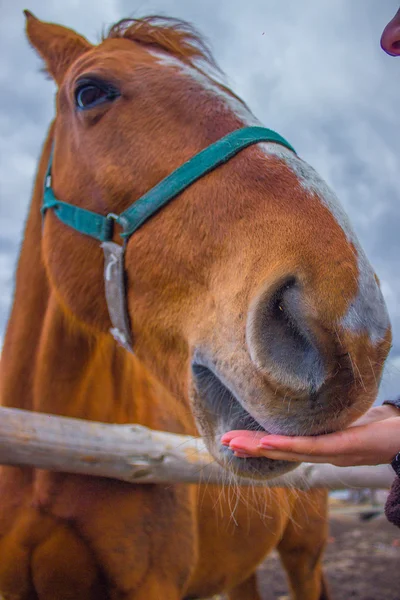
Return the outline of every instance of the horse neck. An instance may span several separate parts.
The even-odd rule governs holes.
[[[0,381],[1,405],[107,422],[134,422],[154,428],[180,432],[195,432],[188,409],[171,396],[151,375],[136,358],[117,346],[111,336],[90,332],[63,308],[49,282],[43,262],[41,246],[41,205],[44,179],[51,146],[51,138],[49,134],[42,154],[17,269],[14,300],[2,352]]]

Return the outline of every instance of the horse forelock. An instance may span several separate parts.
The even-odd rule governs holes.
[[[120,20],[109,29],[107,35],[103,35],[103,41],[107,39],[118,38],[128,39],[152,48],[164,51],[192,65],[199,63],[207,65],[220,72],[219,68],[206,41],[193,25],[184,20],[156,15],[152,15],[141,18],[129,18]]]

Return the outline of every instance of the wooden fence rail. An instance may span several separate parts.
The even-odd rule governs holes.
[[[0,464],[26,466],[64,472],[114,478],[133,483],[227,483],[232,484],[232,480],[210,455],[201,439],[188,436],[156,431],[137,425],[115,425],[69,418],[3,407],[0,411]],[[295,487],[303,490],[318,487],[324,487],[334,490],[356,488],[389,489],[394,477],[391,468],[385,464],[375,467],[350,467],[344,468],[326,465],[303,463],[300,467],[284,476],[267,481],[256,482],[248,479],[236,480],[242,485],[259,485],[271,487]]]

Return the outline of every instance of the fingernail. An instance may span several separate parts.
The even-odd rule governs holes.
[[[276,450],[276,447],[270,445],[266,443],[260,442],[261,443],[257,446],[260,448],[270,450]]]
[[[243,458],[249,458],[252,456],[249,454],[244,452],[236,451],[235,450],[234,454],[236,457]]]
[[[223,440],[222,438],[221,443],[221,444],[225,446],[229,446],[229,441],[227,440]]]

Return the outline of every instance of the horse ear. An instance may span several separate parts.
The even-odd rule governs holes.
[[[38,19],[26,9],[24,13],[26,17],[26,30],[27,36],[30,42],[45,62],[47,70],[56,83],[60,84],[69,66],[82,54],[88,51],[92,46],[85,38],[77,34],[72,30],[56,24],[44,22]]]

